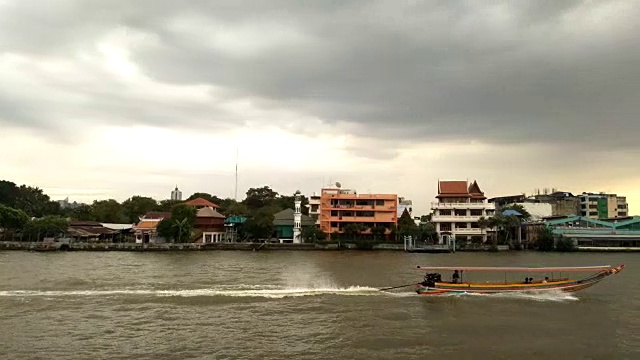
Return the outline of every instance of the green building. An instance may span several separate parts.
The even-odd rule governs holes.
[[[293,240],[294,218],[294,210],[290,208],[274,214],[274,230],[278,239],[289,239]],[[302,214],[301,217],[301,227],[304,228],[310,226],[316,226],[314,220],[310,217],[306,215]]]
[[[577,246],[582,247],[640,247],[640,217],[631,217],[614,221],[604,221],[593,219],[586,217],[577,216],[549,221],[545,224],[555,235],[562,235],[567,238],[572,239]]]

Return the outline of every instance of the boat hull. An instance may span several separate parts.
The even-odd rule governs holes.
[[[590,287],[596,284],[609,276],[617,273],[622,270],[623,266],[602,272],[581,280],[572,280],[568,279],[558,280],[553,280],[548,282],[526,283],[458,283],[438,282],[431,286],[427,286],[420,284],[415,287],[415,291],[420,295],[432,296],[437,295],[466,294],[487,294],[510,293],[530,293],[553,292],[559,291],[569,293],[580,291]]]

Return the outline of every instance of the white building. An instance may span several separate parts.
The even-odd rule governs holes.
[[[301,201],[301,195],[300,191],[296,191],[294,198],[294,215],[293,238],[293,243],[302,243],[301,232],[302,224]]]
[[[481,217],[487,218],[493,216],[495,212],[495,204],[486,202],[486,198],[475,181],[470,184],[466,181],[439,181],[438,188],[437,202],[433,202],[431,207],[433,211],[432,220],[436,227],[440,244],[444,243],[446,238],[451,237],[455,237],[459,241],[469,241],[486,242],[488,233],[494,230],[481,228],[478,222]]]
[[[539,221],[546,217],[551,217],[553,214],[553,208],[552,204],[548,203],[536,202],[518,202],[514,205],[519,205],[523,207],[531,216],[531,221]]]
[[[314,220],[316,225],[319,227],[320,225],[320,212],[321,196],[314,192],[309,198],[309,203],[310,204],[306,205],[309,209],[308,215]]]
[[[171,193],[171,198],[169,198],[173,201],[182,201],[182,192],[178,189],[177,184],[175,188]]]

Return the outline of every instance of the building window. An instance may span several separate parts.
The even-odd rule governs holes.
[[[380,206],[384,206],[385,203],[384,200],[379,200],[381,199],[377,200],[376,201],[375,205]]]
[[[455,216],[466,216],[467,214],[467,210],[455,210]]]
[[[475,210],[470,210],[470,215],[473,216],[482,216],[483,214],[482,210],[478,210],[474,209]]]
[[[440,225],[440,231],[446,231],[448,232],[452,230],[451,223],[443,223],[441,224]]]
[[[451,210],[439,210],[439,215],[444,216],[450,216],[451,214]]]

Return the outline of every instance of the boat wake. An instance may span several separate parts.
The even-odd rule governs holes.
[[[399,292],[381,291],[377,288],[360,286],[340,287],[331,286],[307,287],[285,287],[274,285],[221,285],[209,288],[189,289],[157,289],[141,288],[69,290],[44,291],[40,290],[16,290],[0,291],[0,297],[19,298],[35,298],[86,297],[130,297],[134,296],[145,297],[239,297],[270,298],[275,299],[295,297],[331,295],[338,296],[375,296],[398,297],[416,297],[415,292]],[[484,294],[472,293],[454,293],[435,296],[437,298],[464,297],[518,299],[541,301],[575,301],[580,299],[572,295],[558,291],[545,291],[543,292]]]
[[[468,293],[450,294],[445,296],[452,296],[463,297],[467,296],[471,297],[488,298],[517,299],[539,301],[551,301],[556,302],[577,301],[580,299],[573,295],[560,291],[548,291],[528,292],[500,293],[490,294]]]
[[[326,295],[357,296],[385,295],[376,288],[355,286],[343,288],[334,287],[310,288],[280,288],[276,286],[263,285],[253,286],[221,286],[210,288],[170,290],[146,289],[126,289],[92,290],[46,291],[22,290],[0,291],[0,297],[43,297],[47,298],[60,297],[94,297],[117,296],[144,296],[167,297],[246,297],[279,298]]]

